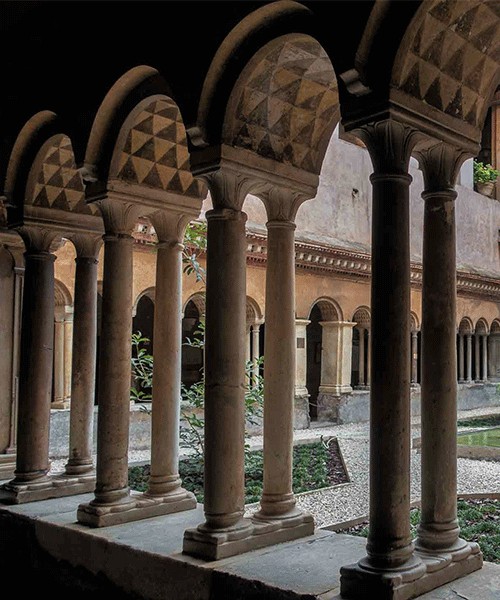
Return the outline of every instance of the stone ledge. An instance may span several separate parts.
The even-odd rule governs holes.
[[[61,474],[41,478],[32,482],[20,483],[7,482],[0,487],[0,503],[9,504],[21,504],[38,501],[82,494],[93,491],[95,487],[95,475],[92,473],[87,475],[72,476],[68,476]]]

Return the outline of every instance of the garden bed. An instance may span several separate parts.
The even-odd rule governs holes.
[[[293,493],[298,493],[320,489],[349,481],[347,473],[336,438],[331,438],[328,440],[294,446],[293,453]],[[263,468],[263,451],[258,451],[246,452],[245,463],[245,504],[259,502],[262,492]],[[184,487],[195,494],[198,502],[203,502],[203,464],[200,458],[194,456],[180,460],[179,468]],[[129,467],[129,485],[133,490],[145,491],[150,472],[150,465]]]

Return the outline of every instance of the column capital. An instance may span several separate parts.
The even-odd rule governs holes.
[[[159,243],[165,243],[174,246],[179,244],[181,249],[185,231],[190,221],[194,218],[194,214],[188,214],[171,210],[162,210],[154,213],[149,217],[157,234]]]
[[[245,198],[258,183],[257,179],[246,174],[243,174],[228,166],[224,166],[214,171],[198,176],[206,182],[210,192],[214,209],[229,209],[241,211]]]
[[[52,256],[52,261],[56,258],[51,254],[53,244],[58,236],[57,232],[50,229],[34,226],[24,226],[24,225],[16,229],[24,242],[26,249],[26,253],[32,255],[46,255],[47,257]]]
[[[207,220],[208,221],[226,220],[241,221],[245,223],[247,219],[247,214],[238,209],[228,208],[215,208],[204,213]]]
[[[289,187],[269,183],[263,185],[256,191],[256,195],[263,201],[266,209],[268,219],[267,228],[288,226],[295,228],[295,220],[297,212],[301,204],[312,197],[305,193]]]
[[[80,234],[72,234],[69,238],[75,247],[77,255],[75,260],[84,259],[92,259],[96,261],[102,244],[102,235]]]
[[[103,218],[106,235],[131,236],[133,230],[138,219],[141,214],[142,209],[141,205],[129,203],[119,199],[106,196],[96,202]]]
[[[465,160],[470,157],[470,154],[458,148],[443,142],[438,143],[416,151],[415,155],[419,163],[420,168],[423,173],[425,189],[421,197],[425,200],[432,198],[436,192],[440,194],[446,193],[451,199],[455,199],[457,194],[454,189],[459,172],[462,165]]]
[[[374,176],[397,175],[409,177],[408,172],[409,159],[416,144],[421,140],[423,135],[415,129],[397,121],[387,119],[382,121],[367,124],[356,130],[356,134],[361,138],[368,148],[374,169]]]
[[[301,318],[296,318],[295,320],[296,326],[307,326],[311,322],[309,319]]]

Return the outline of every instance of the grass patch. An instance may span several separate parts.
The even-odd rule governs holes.
[[[485,427],[496,426],[500,425],[500,413],[499,415],[495,415],[483,417],[479,417],[461,420],[458,420],[457,425],[460,427]]]
[[[480,499],[482,500],[458,500],[458,519],[462,538],[469,541],[477,542],[483,552],[484,560],[495,563],[500,564],[500,500]],[[368,536],[368,523],[364,522],[354,527],[336,532],[366,537]],[[411,532],[413,539],[417,534],[417,529],[420,519],[420,509],[412,509],[410,512]]]
[[[330,440],[327,445],[321,442],[294,446],[293,453],[293,492],[298,493],[317,489],[348,481],[336,439]],[[263,451],[248,452],[245,458],[245,503],[251,503],[259,501],[262,493],[263,469]],[[198,458],[190,457],[180,461],[179,468],[184,487],[188,490],[193,492],[199,502],[203,502],[203,464]],[[132,489],[145,492],[150,472],[150,465],[129,467],[129,484]]]

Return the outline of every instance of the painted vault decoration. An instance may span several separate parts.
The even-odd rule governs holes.
[[[200,184],[191,174],[189,164],[189,156],[185,129],[179,109],[173,102],[166,99],[154,101],[140,112],[129,132],[122,150],[118,167],[118,178],[128,182],[161,189],[179,194],[198,198],[202,196]]]
[[[326,133],[331,131],[332,121],[338,109],[338,95],[336,79],[329,59],[320,45],[310,38],[302,36],[278,43],[255,64],[243,83],[232,129],[231,145],[251,150],[264,157],[316,173],[321,156],[318,149]]]
[[[46,149],[34,187],[32,197],[27,199],[27,203],[35,206],[58,209],[66,211],[92,215],[98,213],[98,208],[85,202],[84,185],[80,174],[76,167],[71,141],[67,136],[58,136],[57,140]]]
[[[435,0],[430,8],[420,14],[419,25],[408,33],[408,57],[395,74],[395,85],[404,92],[452,116],[466,121],[473,126],[479,127],[488,91],[497,69],[500,56],[500,4],[494,0]]]

